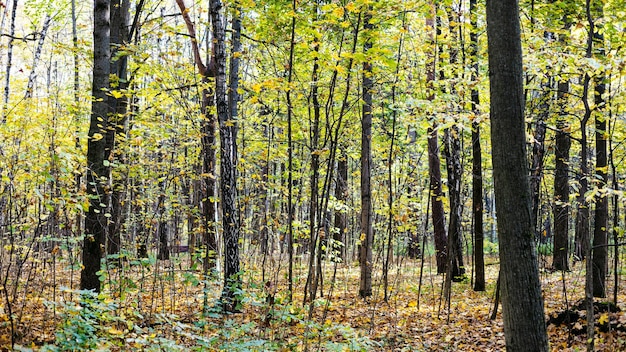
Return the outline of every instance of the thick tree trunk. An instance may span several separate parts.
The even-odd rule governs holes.
[[[125,137],[128,103],[128,98],[125,93],[128,87],[127,69],[128,55],[116,55],[123,45],[127,44],[128,40],[130,4],[128,0],[111,0],[111,33],[110,40],[112,57],[119,56],[110,63],[110,72],[115,81],[111,84],[111,89],[119,91],[124,94],[118,98],[113,95],[108,95],[108,102],[110,111],[109,122],[110,127],[107,131],[105,153],[105,159],[109,160],[114,165],[124,164],[124,156],[121,151],[116,150],[116,139]],[[107,254],[114,254],[119,252],[121,244],[121,232],[124,221],[124,213],[122,207],[122,201],[125,196],[125,188],[126,176],[118,170],[113,169],[110,182],[111,188],[111,216],[108,223]]]
[[[104,166],[105,148],[105,138],[109,111],[108,107],[106,91],[109,87],[110,51],[110,25],[109,18],[110,0],[94,0],[94,58],[92,92],[93,97],[92,104],[92,110],[88,134],[87,169],[86,181],[88,186],[87,193],[90,199],[90,205],[85,220],[85,237],[82,256],[83,262],[80,285],[81,289],[100,291],[100,281],[97,273],[100,269],[102,254],[101,246],[103,245],[107,230],[105,213],[106,209],[102,204],[107,204],[104,188],[109,172],[108,167]]]
[[[223,6],[221,0],[211,0],[210,7],[214,37],[214,50],[216,67],[215,84],[215,94],[220,133],[220,181],[223,235],[224,239],[224,287],[221,298],[224,309],[231,312],[238,311],[241,298],[237,293],[241,288],[241,279],[239,271],[239,244],[240,226],[239,211],[237,201],[237,147],[236,143],[237,129],[237,102],[238,98],[237,89],[240,44],[239,40],[240,30],[239,14],[236,14],[233,20],[232,55],[230,63],[230,74],[229,91],[226,85],[226,68],[225,23],[222,12]]]
[[[561,72],[560,76],[557,80],[557,105],[559,108],[559,114],[556,124],[557,129],[555,147],[555,160],[554,199],[555,199],[554,214],[554,235],[553,268],[556,270],[569,270],[569,226],[571,206],[569,200],[570,191],[569,186],[569,167],[571,140],[568,131],[570,126],[567,120],[567,113],[566,109],[568,100],[569,88],[569,78]],[[569,38],[567,34],[571,26],[570,14],[568,10],[563,16],[564,31],[559,34],[559,43],[565,47],[568,43]],[[551,0],[552,5],[556,3],[556,0]]]
[[[490,79],[492,156],[499,238],[503,316],[506,345],[508,351],[548,351],[548,344],[536,253],[534,246],[531,212],[532,200],[530,192],[526,154],[526,140],[524,130],[524,104],[522,70],[522,55],[520,33],[519,12],[517,0],[487,0],[487,26]]]

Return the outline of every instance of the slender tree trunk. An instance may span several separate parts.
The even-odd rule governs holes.
[[[480,129],[479,112],[478,107],[480,102],[478,89],[474,86],[471,91],[472,110],[474,117],[472,124],[472,203],[474,246],[473,250],[475,271],[474,291],[485,291],[484,251],[483,206],[482,196],[483,192],[482,165],[482,154],[480,140]],[[471,24],[470,41],[470,50],[472,77],[471,79],[473,84],[477,84],[479,67],[478,62],[478,35],[476,6],[477,0],[470,0],[470,20]]]
[[[314,57],[311,81],[311,96],[310,96],[313,114],[312,124],[310,129],[311,157],[310,194],[309,215],[309,256],[310,262],[307,281],[309,283],[308,288],[308,297],[311,301],[315,299],[320,278],[319,271],[321,263],[315,259],[320,257],[322,253],[316,253],[318,242],[323,240],[318,235],[322,228],[318,224],[318,213],[317,215],[319,196],[319,160],[320,154],[318,149],[319,144],[320,105],[318,91],[318,73],[319,69],[318,56]],[[314,51],[319,52],[319,43],[315,43]]]
[[[337,173],[335,191],[335,197],[337,201],[344,204],[348,201],[348,157],[345,148],[341,148],[340,156],[337,161]],[[347,229],[347,215],[345,211],[341,210],[335,212],[335,224],[336,232],[334,236],[334,240],[341,243],[340,247],[337,249],[338,255],[342,260],[346,261],[347,245],[347,241],[346,237]]]
[[[288,253],[288,280],[289,302],[293,301],[293,255],[294,245],[293,222],[294,218],[293,195],[293,133],[292,128],[293,110],[293,106],[291,98],[291,89],[288,89],[286,93],[287,106],[288,142],[288,182],[287,186],[288,190],[288,200],[287,204],[288,222],[287,247]],[[291,21],[289,61],[288,74],[288,85],[291,86],[293,79],[293,70],[295,47],[296,16],[293,16]],[[292,10],[296,14],[297,6],[297,0],[292,0]]]
[[[557,123],[558,130],[556,134],[555,153],[556,164],[555,169],[554,192],[555,203],[554,210],[554,247],[553,268],[556,270],[569,270],[568,258],[569,256],[569,214],[570,210],[569,201],[569,164],[570,140],[569,135],[565,129],[569,129],[562,110]],[[570,85],[566,82],[558,82],[558,100],[561,106],[565,106],[566,95]]]
[[[97,273],[100,269],[100,263],[102,256],[101,248],[106,237],[106,219],[105,214],[107,201],[104,189],[109,172],[108,167],[104,165],[105,149],[105,139],[109,112],[106,91],[109,87],[110,53],[110,24],[109,20],[110,0],[94,0],[94,57],[92,95],[92,110],[88,135],[87,166],[87,193],[90,199],[90,205],[85,220],[85,238],[83,248],[83,266],[80,285],[81,289],[100,291],[100,281]]]
[[[441,182],[441,170],[439,154],[438,135],[438,130],[437,123],[434,119],[432,127],[429,127],[427,133],[428,156],[429,176],[429,184],[431,207],[431,213],[434,232],[435,253],[437,265],[437,273],[442,274],[446,272],[447,244],[447,237],[445,225],[445,218],[443,204],[443,194]],[[435,7],[431,5],[432,9],[430,15],[426,20],[426,26],[431,28],[428,37],[428,41],[431,46],[428,56],[426,69],[427,93],[427,99],[432,102],[435,100],[435,87],[434,89],[436,62],[435,55],[437,50],[434,33],[436,32],[435,21]]]
[[[14,43],[13,45],[15,30],[15,23],[17,11],[18,0],[13,0],[11,8],[11,17],[9,27],[9,36],[7,48],[7,59],[5,76],[5,80],[3,100],[2,110],[0,114],[0,122],[4,124],[6,122],[8,106],[10,94],[10,82],[11,70],[13,62],[12,60]]]
[[[389,267],[393,257],[394,216],[394,209],[393,168],[395,153],[395,146],[397,123],[396,94],[399,78],[400,66],[404,39],[404,35],[401,35],[398,45],[398,49],[396,55],[396,67],[394,77],[394,82],[391,91],[391,104],[393,108],[391,112],[392,118],[392,125],[391,138],[387,163],[388,201],[388,232],[386,252],[383,264],[383,274],[384,296],[385,301],[388,302],[389,296]],[[402,28],[406,28],[406,12],[402,12]]]
[[[536,253],[534,246],[531,212],[532,200],[529,184],[526,154],[526,139],[524,131],[524,106],[521,37],[520,30],[518,0],[488,0],[486,5],[487,9],[487,25],[490,83],[492,156],[498,225],[504,329],[507,351],[549,351]]]
[[[37,76],[36,71],[41,55],[48,29],[52,21],[50,14],[46,14],[39,37],[36,49],[34,55],[31,71],[29,75],[26,92],[25,94],[25,98],[31,98],[35,83],[35,80]]]
[[[447,253],[447,237],[445,225],[445,219],[443,203],[443,194],[441,182],[441,177],[439,151],[437,132],[437,127],[428,127],[428,152],[430,187],[430,195],[435,248],[437,267],[437,273],[441,274],[446,272],[447,262],[446,263]]]
[[[73,55],[74,70],[73,75],[73,86],[74,104],[73,108],[74,118],[74,131],[75,149],[77,153],[82,154],[82,149],[79,136],[81,123],[80,118],[80,100],[79,91],[80,87],[79,72],[80,68],[79,64],[78,47],[77,22],[76,15],[76,0],[71,0],[72,31]],[[76,222],[75,233],[82,234],[83,213],[79,210],[76,215]],[[77,172],[75,175],[75,190],[76,194],[80,193],[82,181],[82,174]]]
[[[360,224],[361,232],[361,243],[359,252],[360,272],[360,278],[359,295],[363,298],[368,297],[372,295],[372,249],[373,243],[371,177],[371,171],[372,157],[371,153],[372,101],[373,82],[372,77],[372,63],[367,58],[363,64],[362,92],[363,98],[361,125],[362,129],[361,142],[361,220]],[[371,6],[365,10],[364,19],[364,32],[365,40],[363,50],[365,56],[369,55],[369,52],[372,48],[372,35],[373,25],[371,22]]]
[[[594,235],[593,240],[593,297],[606,297],[606,280],[608,265],[608,214],[609,210],[608,203],[607,186],[608,178],[607,171],[608,167],[607,142],[607,119],[604,113],[605,101],[604,97],[606,86],[604,73],[594,77],[594,100],[596,112],[595,117],[596,143],[596,157],[595,178],[599,192],[595,199]],[[602,60],[605,55],[603,28],[602,22],[604,1],[593,1],[590,15],[597,17],[590,21],[592,40],[594,46],[592,54]]]
[[[216,144],[216,127],[217,123],[215,114],[210,111],[215,104],[214,91],[209,88],[210,78],[215,76],[215,56],[211,56],[206,64],[202,60],[196,34],[195,27],[188,13],[183,0],[176,0],[191,39],[194,61],[202,78],[201,109],[204,119],[201,126],[202,162],[201,185],[201,201],[197,205],[201,205],[202,221],[202,241],[205,248],[205,258],[203,264],[203,271],[205,275],[215,264],[215,258],[217,251],[217,244],[215,227],[217,209],[216,180],[216,154],[215,150]]]
[[[460,149],[461,149],[459,136],[460,132],[457,126],[453,126],[445,130],[445,137],[446,143],[445,152],[447,161],[448,177],[448,183],[450,203],[450,217],[447,248],[448,248],[448,265],[452,265],[450,273],[452,281],[458,282],[462,280],[465,273],[463,261],[463,256],[461,236],[462,227],[461,220],[462,213],[461,194],[461,184],[462,170],[460,158]]]

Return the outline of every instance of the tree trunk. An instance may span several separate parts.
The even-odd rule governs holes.
[[[80,285],[80,289],[100,291],[100,281],[97,273],[100,269],[100,265],[102,254],[101,248],[106,237],[106,219],[105,214],[107,202],[104,187],[108,174],[108,167],[104,165],[105,149],[105,138],[109,111],[108,107],[106,91],[109,87],[110,51],[110,25],[109,18],[110,0],[94,0],[94,58],[92,92],[93,97],[90,124],[88,135],[87,166],[86,182],[88,186],[87,193],[90,200],[90,206],[85,218],[85,237],[82,256],[83,262]]]
[[[6,70],[3,100],[2,109],[0,118],[0,122],[4,124],[6,122],[9,99],[10,96],[11,70],[13,62],[12,61],[13,51],[14,43],[13,45],[15,30],[15,23],[17,10],[18,0],[13,0],[11,8],[11,16],[10,23],[9,38],[7,46],[7,61],[5,70]]]
[[[367,60],[363,64],[363,77],[362,90],[363,100],[361,126],[362,127],[361,144],[361,220],[360,224],[361,230],[361,243],[359,252],[360,274],[360,282],[359,295],[363,298],[368,297],[372,295],[372,248],[373,244],[372,211],[371,176],[371,166],[372,162],[371,147],[372,103],[373,80],[372,79],[372,63]],[[371,22],[371,8],[367,8],[364,17],[364,32],[365,40],[363,50],[365,57],[372,48],[372,35],[373,25]]]
[[[110,62],[110,73],[115,78],[111,85],[112,90],[120,91],[121,95],[118,99],[113,95],[108,95],[108,102],[110,111],[109,122],[110,127],[107,131],[105,151],[105,159],[110,161],[114,165],[123,164],[125,158],[121,151],[116,151],[116,138],[125,137],[128,103],[128,98],[126,94],[128,87],[127,69],[128,55],[115,55],[129,41],[129,17],[130,3],[126,0],[111,0],[111,33],[110,40],[112,57],[118,57]],[[113,169],[110,176],[111,196],[111,216],[108,223],[107,254],[114,254],[119,252],[121,243],[121,232],[124,221],[122,201],[125,196],[125,183],[126,176],[118,170]]]
[[[320,279],[319,273],[321,262],[316,262],[315,258],[319,258],[322,253],[316,253],[317,242],[324,240],[317,235],[323,230],[318,225],[318,221],[319,181],[319,158],[320,154],[318,150],[319,139],[320,107],[318,89],[318,74],[319,68],[318,57],[314,56],[311,83],[311,96],[310,96],[313,114],[310,131],[311,154],[310,185],[309,222],[309,264],[307,281],[308,287],[308,299],[311,301],[315,300],[317,290]],[[315,43],[314,51],[319,52],[319,43]],[[309,107],[309,115],[311,109]],[[320,244],[320,250],[322,245]]]
[[[548,344],[536,253],[534,245],[531,211],[532,201],[529,184],[526,154],[526,140],[524,130],[524,109],[522,59],[518,2],[514,0],[487,0],[487,26],[490,79],[492,156],[499,239],[504,330],[507,351],[548,351]]]
[[[452,281],[458,282],[462,280],[465,273],[463,261],[463,250],[461,238],[462,234],[461,218],[462,214],[461,193],[461,182],[462,172],[460,152],[461,147],[459,136],[460,132],[457,126],[453,126],[445,130],[445,137],[446,143],[445,152],[447,161],[448,177],[448,183],[450,203],[450,215],[448,231],[448,243],[447,245],[449,257],[447,261],[452,267],[450,272]]]
[[[603,95],[605,91],[604,77],[601,76],[595,79],[595,103],[598,110],[595,118],[596,136],[596,172],[595,177],[599,193],[595,200],[594,236],[593,241],[593,293],[594,297],[606,297],[606,280],[608,264],[608,240],[607,236],[608,220],[608,197],[606,193],[606,188],[608,179],[607,174],[607,128],[606,117],[602,115],[602,111],[604,103]]]
[[[554,191],[554,237],[553,268],[556,270],[569,270],[568,260],[569,252],[569,214],[570,210],[569,201],[569,163],[570,141],[569,134],[565,131],[568,127],[563,115],[564,114],[560,114],[557,124],[558,130],[556,134],[555,153],[556,164],[555,168]],[[564,107],[565,99],[565,95],[568,89],[568,82],[560,82],[558,85],[558,100]]]
[[[34,55],[33,62],[29,76],[25,96],[25,98],[31,98],[35,83],[35,80],[37,76],[37,69],[43,47],[48,29],[52,21],[52,18],[49,13],[47,13],[43,23],[42,28],[39,35],[39,38]]]
[[[233,19],[232,55],[230,65],[230,73],[229,92],[226,85],[226,70],[225,23],[222,12],[223,6],[221,0],[211,0],[210,7],[214,37],[215,73],[215,94],[220,133],[220,181],[223,235],[224,239],[224,287],[221,299],[224,309],[230,312],[238,311],[241,298],[238,293],[241,288],[241,279],[239,271],[239,244],[240,224],[237,200],[237,147],[236,143],[237,129],[237,105],[238,95],[237,90],[239,57],[240,53],[240,24],[239,13]]]
[[[443,194],[441,182],[441,177],[437,127],[428,128],[428,154],[430,194],[431,203],[432,219],[434,231],[434,238],[437,268],[437,273],[442,274],[446,272],[447,262],[446,263],[447,253],[447,237],[445,225],[445,219],[443,203]]]
[[[443,194],[441,182],[441,168],[439,154],[437,121],[433,120],[433,126],[428,128],[427,135],[429,176],[429,196],[431,201],[432,219],[434,233],[435,253],[437,265],[437,273],[442,274],[446,272],[447,263],[446,262],[447,254],[446,249],[447,241],[447,237],[445,225],[445,217],[443,205]],[[429,101],[433,102],[435,97],[435,91],[434,84],[435,80],[436,56],[436,44],[434,34],[436,30],[434,19],[436,15],[435,7],[431,4],[431,12],[426,20],[426,26],[432,29],[428,35],[428,42],[431,46],[428,56],[428,60],[426,69],[427,97]]]
[[[480,102],[478,89],[474,86],[471,91],[472,110],[474,117],[472,124],[472,202],[473,227],[474,243],[473,249],[475,272],[474,291],[485,291],[484,251],[483,206],[482,196],[483,192],[482,165],[482,154],[480,140],[480,129],[479,112],[478,107]],[[472,84],[477,83],[479,66],[478,63],[478,35],[476,6],[477,0],[470,0],[470,20],[471,24],[470,41],[470,52],[472,71]]]
[[[337,201],[344,204],[348,201],[348,157],[345,148],[341,148],[341,152],[337,162],[337,173],[335,191],[335,197]],[[341,243],[337,249],[337,254],[341,259],[346,260],[346,252],[347,243],[346,239],[347,225],[347,215],[345,211],[341,210],[335,210],[335,224],[336,232],[334,235],[334,240]]]
[[[195,64],[202,77],[202,84],[201,111],[204,117],[201,127],[202,158],[201,193],[201,211],[203,219],[202,227],[202,241],[205,248],[205,258],[203,264],[203,272],[207,273],[215,264],[215,256],[217,252],[217,245],[215,229],[215,217],[217,212],[216,187],[216,154],[215,150],[216,142],[215,137],[217,124],[215,114],[210,111],[215,104],[214,92],[208,86],[210,82],[209,78],[215,76],[215,55],[209,58],[206,66],[201,57],[194,25],[188,13],[183,0],[176,0],[186,25],[191,41]]]

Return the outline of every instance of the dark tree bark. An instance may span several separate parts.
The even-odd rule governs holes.
[[[448,260],[450,278],[452,281],[459,282],[463,279],[465,272],[463,261],[462,232],[462,201],[461,197],[462,179],[463,172],[461,162],[461,137],[459,128],[457,124],[458,119],[455,116],[454,120],[455,124],[448,128],[444,131],[446,165],[447,169],[449,199],[450,201],[450,215],[448,231]],[[458,36],[456,28],[461,21],[450,11],[448,11],[448,23],[450,40],[449,59],[449,64],[454,73],[457,64],[458,50],[456,46],[458,40]],[[457,95],[455,80],[450,80],[449,87],[450,94]],[[440,74],[442,80],[446,79],[443,70]]]
[[[554,210],[554,237],[553,268],[556,270],[569,270],[568,260],[569,252],[569,214],[570,210],[569,201],[569,163],[570,141],[569,134],[565,131],[568,127],[562,113],[557,122],[558,130],[556,134],[555,153],[556,164],[555,169],[554,192],[555,203]],[[558,85],[558,101],[564,103],[565,95],[568,90],[568,82],[560,82]]]
[[[311,115],[311,104],[313,118],[312,118],[310,131],[311,155],[310,195],[309,212],[309,268],[307,281],[308,285],[308,299],[311,301],[315,300],[318,287],[321,277],[321,251],[316,252],[318,241],[324,241],[318,235],[321,230],[318,219],[319,185],[319,174],[320,154],[318,150],[320,134],[319,128],[320,120],[320,107],[318,90],[319,68],[318,55],[313,59],[313,65],[311,81],[312,83],[309,108],[309,115]],[[314,51],[319,52],[319,43],[315,43]]]
[[[443,205],[443,194],[441,182],[441,164],[439,155],[438,134],[438,129],[436,121],[433,121],[433,126],[428,128],[427,136],[428,154],[429,178],[429,186],[431,206],[431,211],[434,233],[435,252],[437,265],[437,273],[442,274],[446,272],[447,263],[446,262],[447,254],[446,249],[447,241],[447,237],[445,225],[445,217]],[[432,102],[435,97],[435,93],[434,86],[436,61],[435,57],[436,47],[434,36],[434,32],[436,31],[434,18],[435,16],[435,10],[433,5],[431,16],[426,21],[426,25],[431,29],[428,36],[428,41],[431,46],[431,51],[429,52],[426,70],[427,91],[427,99]]]
[[[372,256],[373,236],[372,219],[371,168],[372,160],[371,147],[372,105],[372,92],[373,88],[372,71],[372,63],[367,60],[363,63],[362,93],[363,99],[361,126],[362,127],[361,144],[361,241],[359,252],[360,274],[360,282],[359,295],[364,298],[372,295]],[[365,56],[368,56],[368,51],[372,49],[372,41],[371,37],[373,28],[371,21],[371,8],[367,8],[364,17],[364,33],[365,39],[363,51]]]
[[[596,160],[595,177],[599,193],[595,200],[594,236],[593,241],[593,297],[606,297],[606,280],[608,265],[608,236],[607,232],[608,226],[608,197],[606,193],[606,189],[608,180],[607,172],[608,166],[607,141],[607,118],[603,114],[605,86],[604,79],[604,75],[595,78],[595,84],[594,101],[597,109],[595,118],[596,136]],[[603,55],[604,51],[602,43],[603,37],[597,30],[594,34],[594,39],[598,44],[599,47],[597,51],[599,55]]]
[[[555,147],[555,157],[556,161],[555,169],[554,192],[555,203],[554,210],[554,234],[553,267],[556,270],[569,270],[569,229],[570,213],[571,209],[569,201],[570,190],[569,187],[569,164],[571,141],[568,131],[570,127],[567,121],[567,105],[569,89],[569,81],[567,76],[561,74],[557,83],[557,104],[559,107],[559,113],[556,124],[557,129]],[[567,34],[571,26],[570,13],[563,14],[564,31],[559,34],[559,43],[563,45],[567,45],[568,38]],[[555,3],[555,0],[551,0],[551,3]]]
[[[482,165],[482,154],[480,140],[480,122],[478,117],[479,113],[478,107],[480,102],[478,89],[475,85],[471,92],[472,111],[474,116],[472,124],[472,204],[474,247],[473,249],[475,270],[474,291],[485,291],[484,251],[483,206],[482,196],[483,192]],[[476,6],[477,0],[470,0],[470,6],[469,10],[470,14],[471,29],[470,36],[470,50],[472,77],[472,82],[476,85],[478,77],[478,35]]]
[[[457,126],[453,126],[445,130],[445,137],[446,145],[445,150],[448,175],[448,183],[450,203],[450,215],[448,231],[448,244],[447,242],[448,254],[447,263],[452,265],[450,273],[452,281],[458,282],[462,280],[465,273],[461,238],[462,234],[461,218],[462,214],[461,193],[461,185],[462,169],[460,157],[460,140],[459,136],[460,132]]]
[[[501,283],[504,327],[507,351],[549,351],[536,253],[534,246],[531,212],[532,200],[530,192],[526,154],[526,140],[524,130],[524,108],[522,60],[518,0],[488,0],[486,5],[487,11],[487,27],[490,79],[492,156],[499,238]]]
[[[289,302],[293,301],[293,285],[294,281],[293,274],[294,236],[293,229],[294,211],[293,200],[293,131],[292,127],[293,113],[293,106],[291,96],[291,89],[286,91],[287,111],[287,120],[288,128],[287,132],[288,138],[288,174],[287,185],[288,193],[287,210],[288,232],[287,236],[288,266],[288,288]],[[290,43],[288,75],[288,84],[291,85],[293,81],[293,70],[295,46],[296,16],[292,17],[290,32]],[[292,0],[292,10],[296,14],[297,6],[297,0]]]
[[[240,226],[239,211],[237,201],[237,147],[236,143],[237,131],[238,69],[240,50],[240,15],[235,11],[232,34],[229,86],[227,91],[226,80],[226,50],[225,25],[222,2],[218,0],[211,0],[210,5],[214,38],[214,51],[216,67],[215,82],[215,93],[220,135],[220,181],[223,235],[224,239],[224,288],[221,299],[224,309],[231,312],[238,311],[241,298],[238,293],[242,285],[239,270],[239,244]]]
[[[441,183],[441,177],[439,151],[437,132],[437,127],[428,128],[428,153],[430,194],[432,218],[434,233],[434,239],[436,255],[437,269],[437,273],[442,274],[446,272],[447,262],[446,264],[447,252],[447,237],[445,225],[445,218],[443,204],[443,193]]]
[[[118,98],[113,95],[108,95],[109,113],[109,127],[107,131],[105,151],[105,159],[110,161],[112,165],[118,165],[124,163],[124,155],[116,149],[116,139],[125,137],[128,103],[128,99],[125,93],[128,87],[127,67],[128,61],[128,55],[116,55],[121,48],[129,42],[129,20],[130,0],[111,0],[111,24],[110,41],[112,58],[110,66],[110,73],[114,80],[111,84],[111,89],[124,93]],[[106,242],[107,254],[114,254],[119,252],[121,244],[121,232],[124,221],[124,215],[122,201],[125,195],[125,176],[113,168],[111,175],[111,196],[110,212],[111,216],[108,223],[108,234]]]
[[[584,260],[587,254],[589,245],[589,233],[590,229],[589,218],[589,203],[585,196],[588,190],[588,178],[589,174],[588,157],[587,132],[587,123],[591,112],[584,114],[586,115],[580,122],[581,137],[580,142],[581,146],[580,153],[580,172],[578,175],[578,184],[577,207],[575,227],[575,260]],[[588,86],[588,78],[586,78],[587,83],[584,84]]]
[[[110,53],[110,24],[109,20],[110,0],[94,0],[94,58],[92,92],[93,97],[89,131],[88,131],[87,172],[86,178],[87,188],[87,193],[90,199],[90,206],[85,218],[85,237],[82,256],[83,262],[80,284],[80,289],[100,291],[100,281],[97,273],[100,269],[102,254],[101,246],[103,245],[107,230],[105,213],[106,207],[101,206],[107,203],[104,188],[109,171],[104,162],[105,158],[105,139],[108,117],[108,107],[106,91],[109,87]]]

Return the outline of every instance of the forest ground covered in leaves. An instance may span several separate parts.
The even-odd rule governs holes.
[[[103,272],[104,290],[99,296],[70,289],[77,286],[79,271],[66,266],[63,261],[29,262],[22,268],[31,279],[11,306],[12,322],[6,305],[2,304],[0,314],[0,344],[3,350],[11,347],[11,324],[13,324],[15,348],[23,350],[133,350],[156,351],[196,350],[259,351],[271,350],[288,351],[359,351],[429,351],[498,351],[504,349],[504,335],[500,311],[494,321],[489,318],[493,309],[498,267],[497,256],[488,257],[487,265],[487,291],[474,293],[470,280],[453,284],[449,312],[442,297],[444,275],[437,275],[433,260],[425,259],[420,293],[420,260],[402,259],[392,271],[389,299],[385,302],[379,277],[375,278],[374,295],[366,301],[358,296],[358,265],[326,264],[324,294],[312,303],[302,304],[306,272],[303,265],[297,265],[293,303],[289,303],[284,270],[267,272],[265,283],[261,281],[262,267],[248,262],[243,277],[241,313],[229,314],[221,312],[218,303],[222,280],[214,278],[204,281],[200,271],[190,270],[187,254],[154,264],[148,259],[126,262],[119,268],[110,267]],[[584,296],[584,264],[577,263],[569,273],[542,271],[541,277],[551,350],[577,351],[585,349],[586,327],[584,308],[576,309]],[[626,312],[603,311],[599,305],[596,317],[596,350],[614,351],[626,349]],[[620,284],[617,308],[625,301],[624,284]],[[607,292],[614,292],[610,279]],[[564,312],[571,312],[569,323]]]

